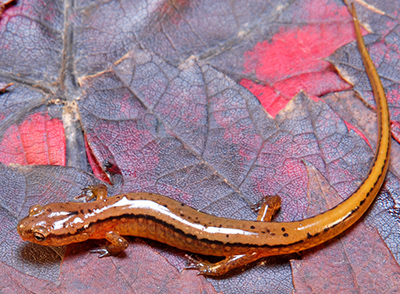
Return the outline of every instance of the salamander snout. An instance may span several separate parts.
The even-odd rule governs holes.
[[[27,231],[31,231],[28,227],[29,222],[24,218],[19,222],[17,226],[17,230],[19,234],[23,240],[27,240],[27,235],[28,235]]]

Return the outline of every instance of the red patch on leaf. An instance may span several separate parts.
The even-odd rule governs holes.
[[[348,122],[344,120],[343,121],[346,125],[349,130],[352,130],[360,136],[368,145],[371,149],[373,149],[368,139],[360,130],[356,128]]]
[[[400,142],[400,123],[396,121],[392,121],[391,125],[392,135],[397,142]]]
[[[287,27],[282,27],[278,33],[273,36],[271,41],[258,42],[253,49],[245,53],[244,74],[255,73],[258,83],[244,78],[240,83],[256,95],[267,111],[274,116],[286,105],[289,100],[301,90],[305,90],[309,95],[320,96],[330,92],[348,89],[352,87],[341,79],[331,65],[323,59],[348,42],[354,40],[354,31],[349,14],[346,7],[338,7],[326,0],[327,3],[312,1],[304,2],[304,8],[299,10],[303,14],[307,11],[310,24]],[[313,9],[320,9],[325,6],[335,6],[324,8],[325,13],[313,13]]]
[[[66,154],[66,145],[63,124],[58,118],[51,119],[48,114],[37,113],[31,115],[19,125],[12,125],[4,134],[3,140],[0,144],[0,158],[1,162],[6,164],[15,163],[25,165],[45,164],[56,165],[65,165],[66,161],[65,152]]]

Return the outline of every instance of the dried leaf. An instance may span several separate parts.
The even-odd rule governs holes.
[[[161,292],[288,293],[303,289],[305,274],[318,275],[320,263],[310,269],[304,264],[292,271],[288,259],[297,256],[268,258],[221,279],[212,279],[196,276],[196,272],[183,270],[186,262],[183,252],[152,242],[130,238],[130,246],[123,256],[101,259],[88,253],[89,249],[100,245],[101,241],[71,245],[66,248],[49,248],[22,243],[15,229],[17,221],[26,214],[30,205],[61,201],[73,201],[83,187],[98,181],[85,172],[88,168],[85,150],[95,176],[115,184],[109,191],[111,195],[126,191],[151,191],[166,195],[210,214],[240,219],[255,219],[256,215],[249,207],[264,195],[279,194],[284,202],[277,221],[297,220],[308,216],[314,204],[309,202],[311,187],[304,160],[310,163],[326,178],[328,187],[338,191],[337,203],[349,196],[365,177],[374,154],[363,138],[352,132],[332,109],[317,98],[330,92],[349,89],[349,85],[339,78],[330,64],[322,60],[338,48],[353,39],[351,18],[341,1],[281,1],[270,3],[263,1],[205,1],[112,1],[104,2],[20,1],[7,6],[0,18],[0,73],[4,84],[15,83],[1,95],[0,120],[0,159],[9,166],[1,165],[0,212],[3,225],[0,231],[2,256],[0,289],[7,292],[17,289],[28,292],[90,292],[108,289],[119,292]],[[355,250],[361,259],[374,261],[381,257],[399,260],[397,175],[395,162],[384,191],[366,218],[369,239],[361,244],[352,232],[365,229],[361,226],[342,237],[352,241],[333,250],[333,255],[344,253],[343,248]],[[388,33],[398,22],[392,17],[392,23],[374,21],[375,32],[381,36],[391,36],[394,45],[398,36]],[[381,272],[394,277],[398,275],[397,263],[392,259],[388,268]],[[75,167],[51,166],[23,167],[10,163],[71,165]],[[326,260],[324,250],[314,250],[311,256],[318,260]],[[343,105],[341,98],[356,99],[342,91],[333,106]],[[368,111],[350,107],[360,117],[372,117]],[[348,75],[360,80],[364,71],[360,67]],[[358,269],[357,281],[363,281],[369,269]],[[384,60],[383,50],[373,50],[375,60]],[[366,283],[363,291],[378,291],[376,286]],[[337,53],[328,60],[337,65],[341,55]],[[291,99],[301,88],[312,94],[313,101],[303,92]],[[342,289],[350,291],[360,290],[352,283]],[[348,120],[363,132],[356,120],[357,115]],[[355,52],[349,50],[356,64],[361,64]],[[362,250],[374,245],[377,254]],[[383,289],[393,290],[397,285],[394,281]],[[375,133],[364,135],[372,144]],[[388,4],[380,3],[383,11],[390,11]],[[382,238],[376,235],[371,227],[376,227]],[[356,269],[355,261],[345,265]],[[325,281],[329,285],[335,285],[334,279]],[[393,145],[396,160],[398,146]],[[384,80],[387,91],[392,86]],[[276,118],[268,115],[262,106]],[[323,207],[314,214],[325,211]]]

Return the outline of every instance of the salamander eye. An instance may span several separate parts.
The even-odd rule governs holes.
[[[35,239],[35,240],[40,241],[44,241],[48,235],[49,233],[46,228],[42,227],[35,227],[33,230],[33,235]]]
[[[42,213],[42,206],[40,205],[35,205],[31,207],[30,206],[29,212],[29,216],[33,216],[39,214],[41,211]]]
[[[45,236],[43,234],[39,233],[34,233],[34,238],[38,241],[43,241],[45,240]]]

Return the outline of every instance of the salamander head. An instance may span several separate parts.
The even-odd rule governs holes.
[[[43,245],[56,246],[60,246],[84,241],[90,238],[90,234],[88,229],[88,225],[84,223],[84,216],[77,210],[79,203],[54,203],[44,206],[36,205],[31,207],[29,211],[29,215],[21,220],[18,224],[17,228],[18,232],[23,240]]]

